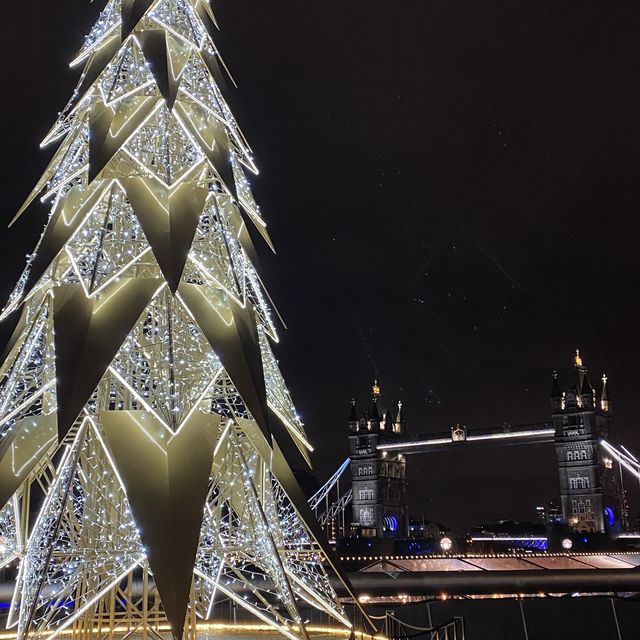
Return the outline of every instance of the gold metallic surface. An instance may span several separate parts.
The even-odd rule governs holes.
[[[60,440],[64,437],[77,418],[116,354],[122,343],[159,286],[159,281],[151,279],[128,279],[116,284],[99,299],[87,298],[80,284],[60,286],[56,290],[54,300],[54,316],[57,377],[58,426]]]
[[[40,416],[35,416],[24,418],[17,422],[11,430],[3,439],[0,449],[0,504],[5,505],[11,496],[28,476],[44,455],[57,442],[56,414]]]
[[[112,451],[117,471],[122,479],[141,535],[167,617],[175,637],[181,637],[191,586],[193,569],[199,538],[215,443],[221,416],[195,412],[176,435],[168,436],[165,428],[151,413],[143,411],[102,412],[100,418]]]
[[[182,283],[178,291],[214,350],[220,358],[228,373],[247,405],[254,419],[269,442],[270,434],[264,377],[262,371],[260,352],[250,311],[241,308],[233,302],[229,303],[232,313],[230,322],[218,313],[213,303],[205,294],[203,289],[194,285]]]

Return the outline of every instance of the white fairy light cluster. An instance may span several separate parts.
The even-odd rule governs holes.
[[[12,361],[6,362],[0,371],[2,375],[0,386],[0,440],[10,437],[17,423],[31,416],[51,414],[56,409],[55,396],[52,389],[55,381],[55,359],[53,345],[49,339],[51,328],[48,305],[44,303],[31,320],[31,324],[22,342],[16,350]]]
[[[144,550],[124,492],[111,468],[107,454],[100,443],[95,426],[85,419],[71,446],[66,449],[56,477],[50,488],[31,535],[25,557],[20,567],[16,589],[10,611],[9,624],[17,623],[18,636],[24,634],[30,625],[30,638],[67,628],[79,614],[103,589],[144,559]]]
[[[322,549],[269,468],[271,463],[245,431],[253,418],[241,393],[216,351],[216,342],[201,327],[184,291],[199,295],[228,328],[242,315],[255,320],[255,354],[261,356],[267,402],[305,456],[311,448],[271,347],[278,339],[274,309],[252,261],[253,248],[245,225],[250,222],[271,242],[244,170],[257,173],[252,154],[221,92],[216,74],[223,65],[203,21],[211,10],[205,0],[154,0],[131,33],[122,33],[121,0],[110,0],[73,63],[87,63],[76,90],[43,143],[60,145],[19,215],[38,197],[52,205],[48,224],[2,315],[21,312],[20,329],[0,370],[0,457],[10,451],[23,466],[24,480],[7,505],[0,505],[0,568],[18,557],[21,565],[8,621],[20,638],[52,638],[99,611],[122,615],[128,605],[114,595],[124,580],[150,567],[101,419],[111,412],[143,412],[163,427],[161,437],[169,442],[195,412],[222,415],[194,573],[194,600],[198,615],[209,619],[219,598],[229,598],[292,640],[302,638],[300,605],[311,605],[349,625],[324,569]],[[152,294],[139,318],[126,327],[107,360],[91,364],[101,368],[80,416],[58,444],[54,438],[59,393],[70,388],[56,351],[56,313],[69,292],[80,295],[91,322],[133,280],[144,280]],[[170,105],[145,54],[146,31],[163,32],[176,104]],[[184,207],[194,207],[194,239],[174,253],[184,225],[174,229],[172,216],[184,214]],[[113,45],[114,55],[101,71],[92,68],[102,51]],[[86,358],[85,336],[78,336],[78,358]],[[113,329],[102,320],[101,331]]]
[[[4,565],[14,560],[18,551],[17,536],[18,532],[16,526],[17,522],[15,506],[16,507],[15,501],[11,500],[0,511],[0,564]]]
[[[90,33],[85,39],[85,41],[76,60],[79,62],[88,56],[92,50],[106,38],[120,28],[121,18],[121,0],[109,0],[107,5],[100,15],[97,22],[94,26]]]
[[[270,345],[263,326],[259,324],[258,331],[264,371],[268,402],[270,407],[274,411],[296,438],[306,441],[306,436],[301,419],[298,415],[272,349]]]
[[[199,329],[179,302],[171,297],[166,288],[154,301],[125,341],[110,368],[110,372],[102,383],[108,387],[108,407],[98,406],[97,411],[104,410],[151,410],[171,432],[176,432],[189,413],[203,400],[205,391],[222,371],[222,365]]]
[[[291,626],[300,622],[299,606],[304,603],[323,603],[325,610],[336,618],[346,623],[346,617],[322,565],[322,552],[302,522],[282,488],[272,475],[262,459],[253,450],[245,435],[235,427],[229,433],[221,460],[221,472],[214,477],[206,507],[201,541],[196,562],[196,577],[205,619],[210,617],[217,599],[222,593],[237,602],[242,608],[259,612],[259,617],[275,626],[287,637],[296,638]]]

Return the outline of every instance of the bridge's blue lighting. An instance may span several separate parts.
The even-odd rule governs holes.
[[[394,515],[389,516],[385,516],[384,521],[386,529],[391,532],[395,532],[398,530],[399,526],[398,518]]]
[[[606,522],[608,526],[612,526],[614,524],[615,520],[615,513],[612,507],[608,506],[604,508],[604,514]]]

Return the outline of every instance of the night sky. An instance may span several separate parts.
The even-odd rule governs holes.
[[[474,427],[549,420],[550,378],[559,368],[562,382],[572,383],[572,353],[580,346],[593,383],[607,372],[617,408],[617,438],[633,451],[640,452],[640,216],[640,7],[636,1],[408,0],[324,0],[217,0],[214,5],[222,30],[216,41],[240,88],[228,87],[227,97],[256,154],[262,174],[252,182],[279,254],[262,253],[261,273],[288,326],[276,351],[315,448],[316,474],[323,481],[347,454],[347,416],[352,395],[367,409],[370,382],[378,376],[386,403],[404,400],[409,434],[443,431],[456,421]],[[66,68],[103,6],[105,0],[26,0],[4,4],[1,30],[2,216],[8,223],[42,171],[50,155],[37,147],[71,93],[78,75]],[[554,452],[550,445],[408,459],[412,513],[459,528],[500,518],[532,519],[535,506],[558,494]],[[0,294],[7,296],[39,234],[47,213],[33,211],[2,237]]]

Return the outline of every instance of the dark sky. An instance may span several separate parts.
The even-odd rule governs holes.
[[[347,453],[346,420],[351,396],[366,400],[371,379],[379,376],[387,402],[404,399],[410,433],[441,431],[456,421],[475,427],[549,419],[550,375],[555,368],[570,369],[572,351],[580,346],[594,382],[606,371],[616,397],[618,440],[640,452],[640,337],[638,328],[640,269],[640,7],[636,1],[552,0],[349,0],[219,0],[214,4],[222,29],[217,42],[240,87],[226,94],[263,170],[253,185],[278,250],[277,258],[263,251],[262,274],[288,325],[277,352],[294,397],[315,445],[317,475],[324,480]],[[37,146],[72,91],[77,76],[66,68],[105,2],[101,0],[26,0],[5,6],[1,45],[3,214],[8,222],[49,158]],[[413,513],[458,527],[499,518],[531,519],[535,505],[558,493],[552,447],[532,447],[409,459]],[[15,281],[46,217],[33,214],[2,236],[3,298]]]

